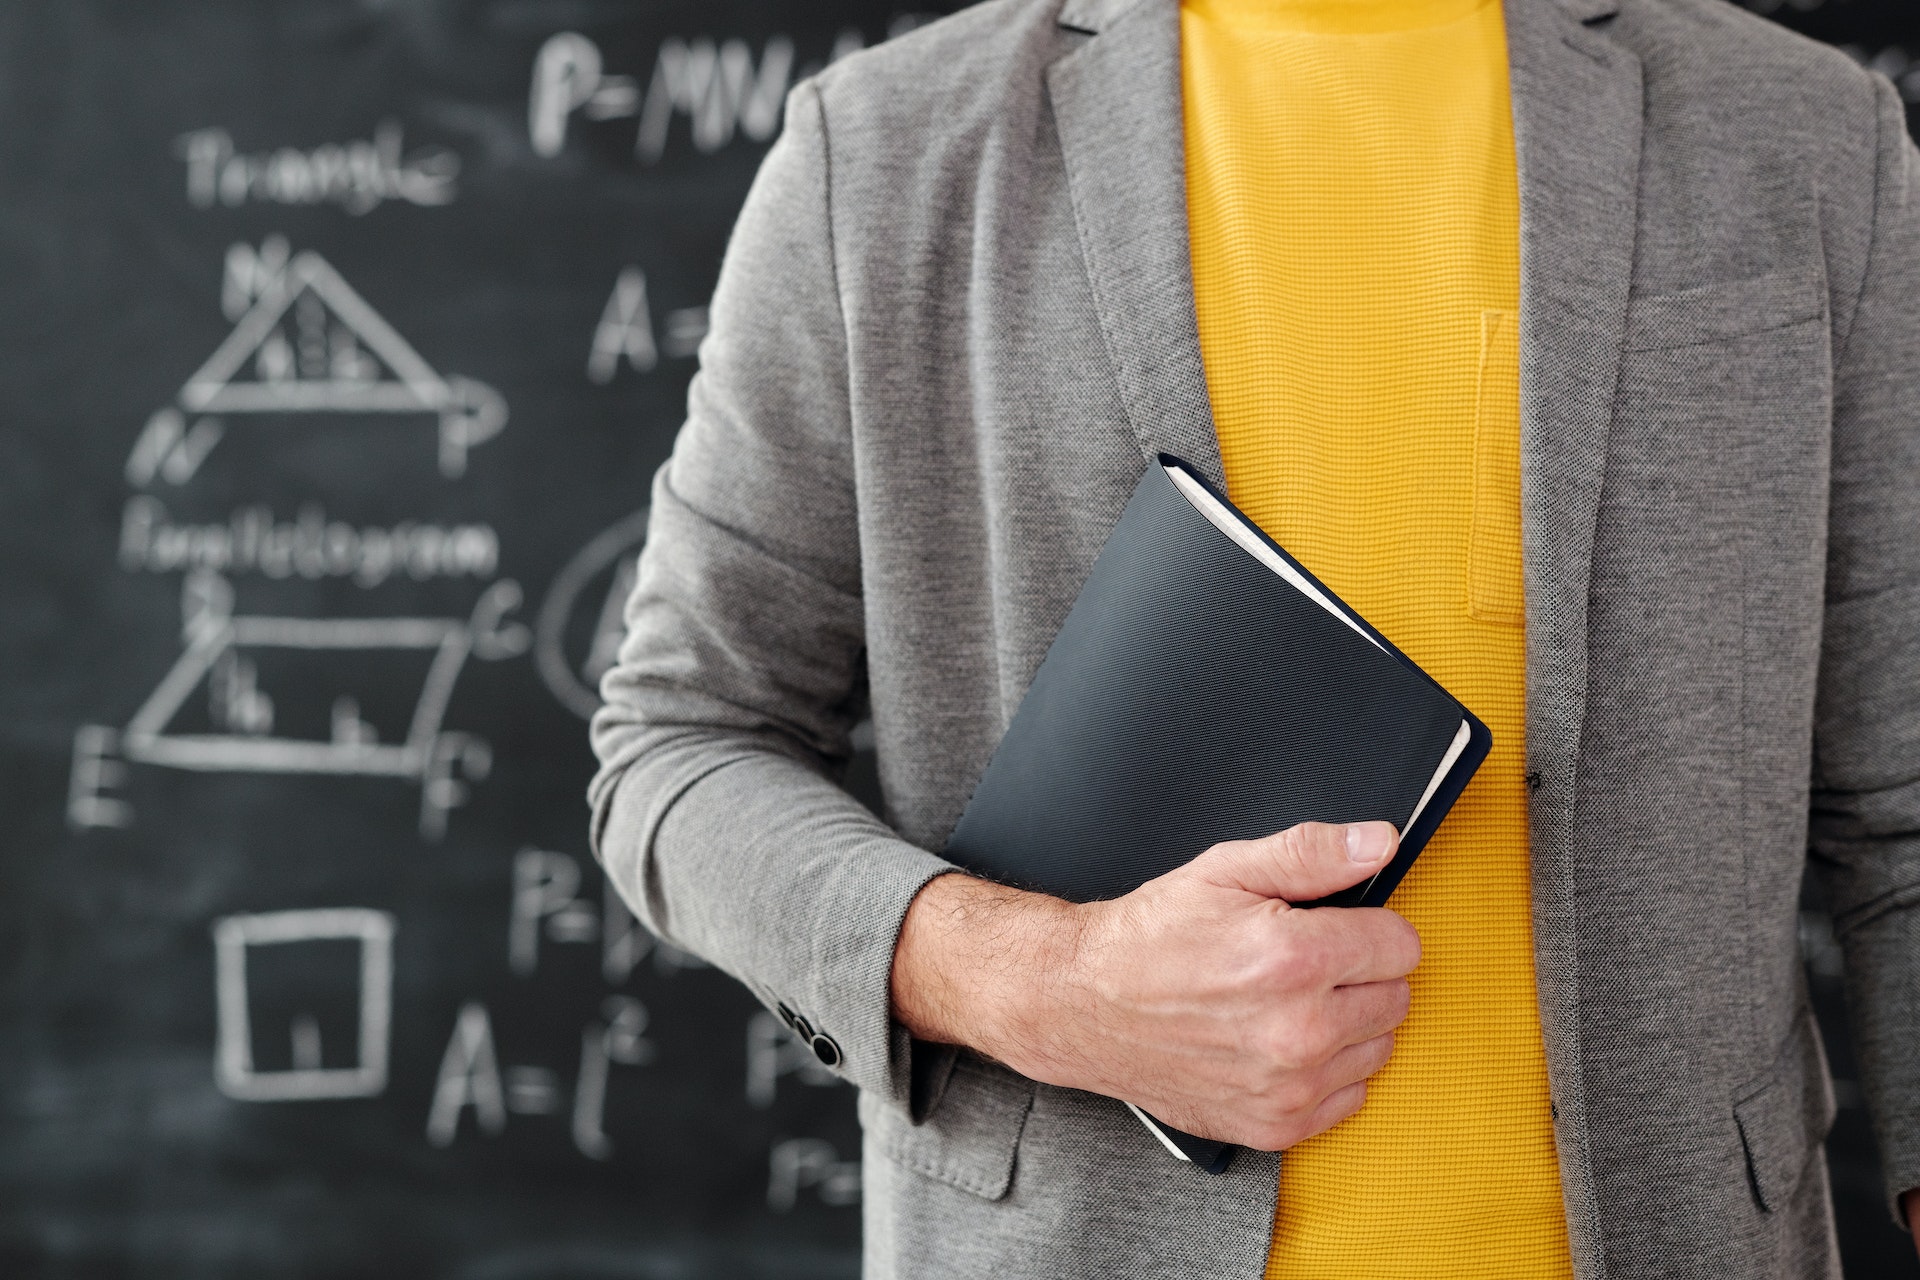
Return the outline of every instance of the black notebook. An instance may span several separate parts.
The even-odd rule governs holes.
[[[1114,898],[1186,862],[1219,841],[1262,837],[1304,821],[1390,820],[1402,834],[1396,857],[1370,881],[1311,905],[1374,906],[1385,902],[1484,759],[1492,737],[1478,719],[1177,458],[1163,454],[1138,484],[947,843],[946,857],[976,874],[1075,901]],[[1132,1108],[1172,1153],[1213,1173],[1225,1171],[1233,1148],[1175,1130]]]

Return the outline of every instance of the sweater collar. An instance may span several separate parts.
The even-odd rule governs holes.
[[[1182,0],[1184,8],[1209,21],[1227,26],[1324,35],[1373,35],[1429,29],[1461,21],[1497,2],[1493,0]]]
[[[1059,13],[1058,24],[1067,29],[1093,35],[1116,21],[1129,10],[1142,5],[1155,6],[1167,5],[1171,0],[1063,0]],[[1592,23],[1619,13],[1621,0],[1540,0],[1548,6],[1558,8],[1578,23]]]

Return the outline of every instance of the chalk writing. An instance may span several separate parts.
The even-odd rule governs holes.
[[[269,733],[273,726],[273,702],[260,688],[255,663],[229,647],[214,660],[207,678],[209,716],[216,727],[234,735],[258,737]]]
[[[255,154],[239,153],[228,130],[215,127],[191,131],[176,139],[176,152],[186,165],[186,197],[194,208],[237,207],[251,201],[291,205],[334,204],[357,216],[393,199],[420,206],[442,206],[456,199],[460,157],[443,147],[422,148],[403,155],[402,126],[387,120],[376,127],[372,139],[317,146],[307,151],[289,147]]]
[[[668,311],[664,317],[665,331],[661,346],[665,355],[669,357],[694,356],[709,329],[710,307],[702,305]]]
[[[504,1132],[507,1118],[506,1098],[494,1046],[491,1022],[484,1004],[471,1000],[461,1007],[441,1062],[426,1124],[426,1137],[433,1146],[446,1147],[455,1139],[462,1113],[471,1106],[480,1131],[493,1136]]]
[[[387,1080],[392,999],[394,919],[389,913],[361,908],[333,908],[228,916],[214,922],[217,1030],[214,1081],[229,1098],[258,1102],[370,1097],[383,1093]],[[290,1026],[292,1066],[289,1070],[257,1071],[254,1066],[252,1020],[247,980],[247,956],[250,949],[334,940],[356,941],[360,947],[358,1041],[354,1066],[326,1068],[322,1064],[319,1024],[309,1015],[295,1016]]]
[[[221,291],[222,314],[230,321],[237,321],[247,314],[258,300],[282,288],[291,252],[290,243],[283,235],[266,235],[258,249],[243,241],[230,244],[225,255]]]
[[[540,1065],[517,1065],[501,1070],[490,1015],[481,1001],[467,1001],[460,1010],[442,1058],[426,1123],[427,1141],[438,1147],[450,1146],[457,1135],[462,1115],[471,1107],[479,1133],[496,1137],[504,1132],[510,1114],[533,1116],[557,1114],[565,1105],[558,1072]],[[629,996],[610,996],[602,1003],[601,1018],[583,1028],[580,1057],[569,1118],[570,1136],[580,1153],[594,1160],[610,1159],[614,1146],[603,1128],[610,1071],[613,1066],[642,1066],[655,1060],[656,1047],[644,1037],[650,1019],[643,1004]]]
[[[534,664],[549,690],[564,705],[583,718],[590,718],[601,704],[596,689],[600,678],[613,664],[625,633],[624,607],[634,581],[638,551],[646,536],[648,509],[643,507],[594,537],[566,563],[549,588],[535,620]],[[585,653],[578,660],[568,657],[568,640],[582,607],[593,613]],[[593,590],[604,577],[606,586]]]
[[[123,507],[118,558],[121,568],[130,572],[206,571],[231,576],[257,574],[270,579],[308,579],[343,578],[369,589],[402,575],[413,580],[491,578],[499,565],[500,543],[494,527],[481,523],[450,526],[405,520],[390,526],[357,526],[328,518],[323,505],[305,504],[292,520],[281,520],[264,504],[241,508],[219,523],[176,524],[159,498],[134,494]]]
[[[542,940],[558,944],[602,944],[602,975],[610,986],[624,984],[641,961],[652,954],[656,972],[666,974],[709,966],[678,947],[659,941],[631,915],[610,880],[603,880],[603,901],[598,909],[578,893],[582,880],[582,862],[567,854],[529,848],[515,854],[508,929],[508,955],[511,972],[526,978],[537,971]]]
[[[802,1138],[778,1142],[770,1150],[767,1200],[768,1208],[777,1213],[789,1212],[796,1208],[800,1191],[810,1189],[827,1205],[842,1206],[857,1203],[860,1198],[860,1162],[840,1160],[834,1147],[823,1139]]]
[[[516,975],[529,976],[537,969],[540,939],[543,931],[556,943],[587,943],[598,939],[601,927],[600,910],[576,895],[582,879],[579,862],[568,855],[536,849],[523,849],[515,856],[509,927],[509,966]]]
[[[528,115],[529,138],[536,155],[557,156],[565,145],[568,118],[577,111],[593,121],[638,116],[634,153],[645,163],[656,163],[664,154],[673,120],[679,115],[688,118],[693,146],[702,153],[716,152],[739,135],[757,143],[770,139],[778,128],[784,97],[794,78],[794,44],[787,36],[773,36],[764,43],[757,64],[750,46],[743,39],[669,38],[657,50],[653,73],[643,94],[634,78],[603,75],[600,51],[590,39],[572,31],[551,36],[536,56],[530,89]]]
[[[71,760],[67,810],[70,825],[77,828],[130,826],[134,816],[131,804],[107,794],[126,783],[126,767],[118,758],[118,732],[102,726],[84,724],[76,731]]]
[[[468,618],[358,618],[324,619],[232,615],[232,587],[216,575],[194,572],[182,585],[184,652],[116,739],[84,725],[77,735],[67,817],[74,826],[125,825],[132,815],[124,806],[101,808],[102,790],[118,776],[105,768],[110,745],[127,761],[194,771],[335,775],[398,779],[421,787],[420,831],[429,840],[444,835],[448,811],[466,802],[468,782],[483,779],[491,768],[491,752],[484,740],[440,727],[455,684],[469,657],[496,661],[526,651],[529,633],[509,618],[520,602],[519,586],[507,579],[485,590]],[[272,707],[233,658],[249,658],[253,650],[338,651],[414,650],[432,655],[404,741],[386,744],[357,715],[357,705],[335,702],[330,741],[270,736]],[[171,732],[169,726],[201,682],[224,680],[227,687],[209,691],[218,733]]]
[[[543,1115],[555,1113],[560,1109],[562,1098],[558,1075],[551,1068],[524,1065],[507,1068],[504,1077],[505,1108],[509,1113],[525,1115]]]
[[[654,73],[641,107],[635,149],[643,161],[657,161],[665,151],[669,128],[676,113],[689,118],[693,145],[703,153],[715,152],[732,140],[736,130],[752,141],[768,141],[778,128],[784,99],[791,80],[794,48],[790,38],[776,36],[766,40],[757,71],[749,45],[736,38],[717,43],[706,36],[687,41],[669,37],[659,48]]]
[[[183,484],[195,474],[206,457],[224,436],[224,422],[214,417],[199,418],[189,427],[183,413],[169,405],[157,411],[149,418],[124,466],[125,478],[136,487],[145,487],[158,478],[175,485]]]
[[[796,67],[794,42],[786,35],[773,35],[764,42],[757,64],[750,44],[741,38],[670,37],[659,46],[644,92],[636,76],[607,74],[598,44],[580,33],[568,31],[550,36],[536,55],[530,79],[527,124],[531,149],[541,157],[557,157],[566,145],[570,120],[575,114],[594,122],[638,117],[633,152],[644,163],[655,163],[664,156],[675,119],[685,117],[695,151],[705,154],[720,150],[738,137],[763,143],[777,132],[785,95],[792,84],[820,70],[819,61]],[[828,63],[860,51],[867,43],[860,29],[848,26],[836,35]],[[937,14],[910,12],[896,15],[888,24],[885,37],[891,39],[937,19]]]
[[[673,947],[657,943],[657,939],[629,911],[611,881],[607,878],[603,885],[602,940],[602,977],[610,985],[617,986],[627,982],[635,968],[652,951],[656,956],[656,970],[665,972],[680,967],[703,967],[703,963]],[[684,958],[688,963],[684,966],[666,963],[669,958]]]
[[[627,360],[635,370],[644,373],[654,368],[659,358],[648,308],[646,278],[638,267],[628,266],[620,272],[594,334],[587,364],[588,379],[602,385],[611,382],[621,359]]]
[[[623,360],[639,374],[653,370],[663,353],[670,358],[694,355],[708,328],[708,307],[700,306],[670,310],[664,317],[665,335],[657,341],[647,298],[647,282],[644,272],[636,266],[627,266],[620,271],[592,339],[587,364],[588,379],[601,386],[612,382]]]
[[[528,123],[530,142],[535,153],[545,157],[557,156],[565,144],[568,117],[578,110],[594,121],[637,115],[641,99],[637,83],[632,76],[609,76],[602,73],[602,59],[598,46],[584,35],[564,31],[547,39],[536,56],[529,98]]]
[[[784,1076],[794,1076],[803,1084],[816,1087],[834,1086],[841,1082],[818,1059],[807,1045],[794,1036],[780,1020],[763,1009],[751,1015],[746,1027],[746,1098],[749,1105],[759,1109],[770,1108],[776,1099],[778,1082]]]
[[[605,1100],[610,1067],[616,1065],[640,1066],[652,1062],[656,1054],[655,1046],[644,1038],[649,1019],[646,1008],[637,1000],[627,996],[609,996],[602,1004],[603,1023],[590,1024],[584,1031],[570,1135],[579,1151],[591,1159],[609,1160],[614,1146],[603,1130]]]
[[[507,405],[494,389],[469,378],[440,376],[321,256],[307,251],[289,256],[284,240],[270,239],[257,250],[237,245],[228,252],[222,305],[252,297],[229,335],[179,392],[175,403],[151,416],[127,461],[128,481],[142,487],[156,479],[185,484],[238,415],[305,413],[433,416],[439,424],[439,470],[450,479],[463,475],[470,451],[505,428]]]
[[[604,979],[611,985],[623,984],[642,960],[652,955],[654,972],[663,975],[709,968],[708,963],[692,953],[658,938],[634,917],[609,878],[603,886],[602,969]]]

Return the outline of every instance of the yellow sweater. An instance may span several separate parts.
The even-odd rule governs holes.
[[[1553,1277],[1571,1275],[1532,966],[1524,731],[1524,621],[1520,533],[1518,367],[1518,200],[1500,0],[1183,0],[1182,27],[1191,248],[1200,339],[1231,498],[1489,724],[1493,754],[1392,900],[1424,939],[1410,1015],[1360,1114],[1285,1153],[1268,1276],[1295,1278]]]

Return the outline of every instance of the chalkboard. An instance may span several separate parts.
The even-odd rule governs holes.
[[[728,978],[646,935],[608,891],[585,846],[586,725],[644,528],[648,478],[671,447],[726,234],[795,81],[821,64],[935,17],[858,0],[623,4],[608,0],[16,0],[0,11],[0,710],[0,1267],[5,1276],[827,1277],[857,1273],[859,1156],[851,1096]],[[1855,1085],[1832,1145],[1850,1258],[1889,1276],[1905,1256],[1884,1218]],[[1776,15],[1857,47],[1920,97],[1920,21],[1844,0],[1787,0]],[[1830,1023],[1838,1003],[1834,951],[1810,909],[1811,973]]]

